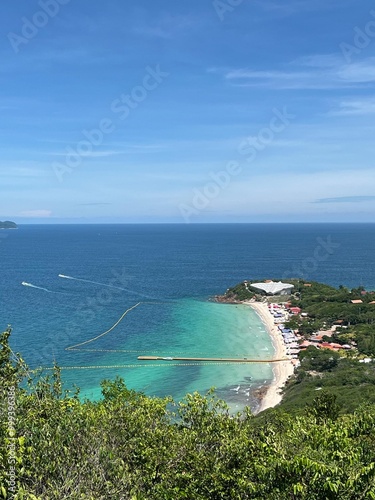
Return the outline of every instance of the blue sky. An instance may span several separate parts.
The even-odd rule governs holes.
[[[2,182],[0,217],[22,223],[149,222],[375,222],[375,192],[375,6],[372,1],[344,0],[186,0],[138,0],[130,3],[122,0],[5,0],[0,21],[1,45],[0,92],[0,169]]]

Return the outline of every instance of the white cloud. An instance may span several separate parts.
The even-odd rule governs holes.
[[[236,179],[212,201],[209,207],[218,211],[235,210],[239,213],[255,213],[260,214],[267,210],[271,213],[297,213],[301,212],[317,213],[329,210],[346,210],[343,203],[330,203],[328,207],[323,204],[316,203],[316,199],[329,199],[333,197],[357,198],[358,193],[367,198],[351,208],[356,212],[362,211],[364,205],[372,211],[373,205],[373,186],[375,186],[375,171],[362,169],[337,172],[321,172],[309,173],[301,171],[297,174],[284,172],[280,175],[268,175],[266,172],[263,176],[253,177],[250,172],[247,178],[241,177]]]
[[[369,98],[357,99],[347,100],[340,102],[336,108],[329,113],[330,116],[357,116],[370,115],[375,114],[375,98],[371,97]]]
[[[262,70],[257,70],[245,68],[241,68],[227,71],[223,70],[225,78],[234,86],[267,88],[276,89],[324,89],[347,88],[360,88],[367,84],[375,82],[375,57],[367,58],[366,60],[348,65],[344,62],[342,58],[331,54],[319,54],[301,58],[291,62],[279,70],[272,69]]]
[[[375,80],[375,57],[372,57],[357,63],[345,64],[337,68],[337,73],[338,77],[344,81],[361,83],[374,82]]]

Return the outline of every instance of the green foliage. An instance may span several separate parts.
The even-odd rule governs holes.
[[[299,321],[299,325],[296,328],[302,336],[308,337],[322,329],[324,326],[324,322],[321,320],[307,318]]]
[[[348,331],[347,335],[355,340],[357,344],[358,351],[366,355],[375,357],[375,326],[371,325],[358,325]]]
[[[306,409],[308,415],[312,415],[319,423],[323,422],[327,420],[335,420],[339,417],[340,407],[337,403],[337,396],[328,392],[322,391],[319,396],[316,397],[311,405],[308,405]]]
[[[11,334],[11,328],[9,327],[6,331],[0,334],[0,381],[1,379],[0,392],[5,393],[9,387],[18,386],[24,376],[25,364],[19,354],[14,354],[9,345],[9,338]]]
[[[359,407],[353,415],[339,415],[337,402],[329,391],[319,394],[315,401],[298,416],[274,409],[254,417],[249,413],[230,415],[225,403],[217,399],[211,391],[204,397],[194,392],[176,405],[170,398],[151,398],[127,388],[122,379],[102,382],[103,400],[96,402],[80,401],[78,394],[63,393],[61,389],[60,370],[56,367],[51,377],[28,377],[26,390],[16,389],[16,494],[15,499],[52,500],[66,498],[74,500],[140,500],[219,499],[316,500],[327,499],[350,500],[375,498],[375,405]],[[0,405],[0,498],[12,498],[7,488],[10,438],[7,423],[7,398],[1,397]],[[20,376],[6,348],[2,354],[1,382]],[[332,375],[342,361],[325,374]],[[1,337],[6,347],[9,334]],[[346,360],[346,373],[351,363]]]
[[[231,288],[229,288],[225,294],[225,299],[229,300],[242,301],[249,300],[254,297],[255,294],[254,291],[250,291],[244,282],[241,283]]]
[[[321,350],[311,347],[302,353],[301,365],[296,371],[293,377],[288,382],[284,390],[284,396],[280,407],[286,411],[301,413],[306,405],[311,405],[319,390],[335,395],[342,414],[354,412],[357,407],[366,402],[375,404],[375,363],[363,364],[355,359],[340,358],[337,353],[327,350]]]
[[[134,404],[124,405],[121,393],[119,398],[95,403],[61,400],[48,397],[38,400],[31,396],[21,401],[18,430],[23,435],[19,450],[20,466],[17,472],[19,492],[39,498],[59,499],[63,498],[122,499],[268,499],[356,499],[364,492],[374,492],[374,481],[375,440],[371,430],[375,420],[375,407],[370,407],[351,418],[339,417],[333,424],[330,418],[318,418],[314,415],[295,417],[276,413],[263,424],[250,416],[231,418],[219,403],[210,394],[207,399],[195,394],[190,396],[173,412],[167,409],[167,400],[140,396]],[[321,412],[329,411],[329,404],[320,404]]]
[[[310,346],[304,351],[300,352],[300,360],[304,370],[315,370],[321,372],[332,369],[337,366],[340,357],[338,353],[330,350],[322,349],[318,349],[314,346]]]
[[[118,377],[113,381],[107,380],[103,380],[101,384],[102,393],[104,400],[108,402],[121,399],[124,403],[128,403],[137,400],[142,394],[137,392],[133,390],[129,390],[122,379]]]

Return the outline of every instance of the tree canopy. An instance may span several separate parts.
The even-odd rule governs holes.
[[[279,410],[271,410],[254,417],[247,411],[242,414],[230,415],[227,406],[210,391],[205,397],[194,392],[178,403],[169,398],[154,398],[128,389],[122,379],[102,383],[102,398],[99,402],[82,401],[78,393],[62,392],[59,367],[49,377],[29,372],[27,366],[12,353],[8,345],[10,330],[0,335],[1,385],[8,390],[1,392],[0,411],[0,498],[96,500],[121,499],[127,500],[230,499],[310,500],[333,499],[375,499],[375,405],[362,405],[349,415],[339,413],[335,397],[323,392],[299,416]],[[8,418],[9,390],[14,390],[15,408],[15,436],[10,435]],[[12,442],[15,448],[15,489],[10,490],[9,475]]]

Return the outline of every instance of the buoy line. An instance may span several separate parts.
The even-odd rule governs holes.
[[[183,367],[190,366],[203,366],[226,365],[232,365],[232,362],[199,362],[195,363],[166,363],[154,364],[114,365],[106,365],[102,366],[98,365],[88,366],[65,366],[58,367],[62,370],[76,370],[99,369],[113,369],[136,368],[153,368],[160,367],[183,366]],[[54,370],[53,366],[46,368],[40,368],[31,371],[46,370]],[[241,362],[237,362],[237,364],[246,364],[246,362],[242,361]]]
[[[80,346],[88,344],[97,340],[102,337],[106,335],[116,328],[118,325],[129,312],[137,307],[142,303],[140,302],[125,311],[116,323],[109,329],[103,333],[93,338],[81,343],[71,346],[68,347],[64,350],[81,350],[77,348],[81,347]]]

